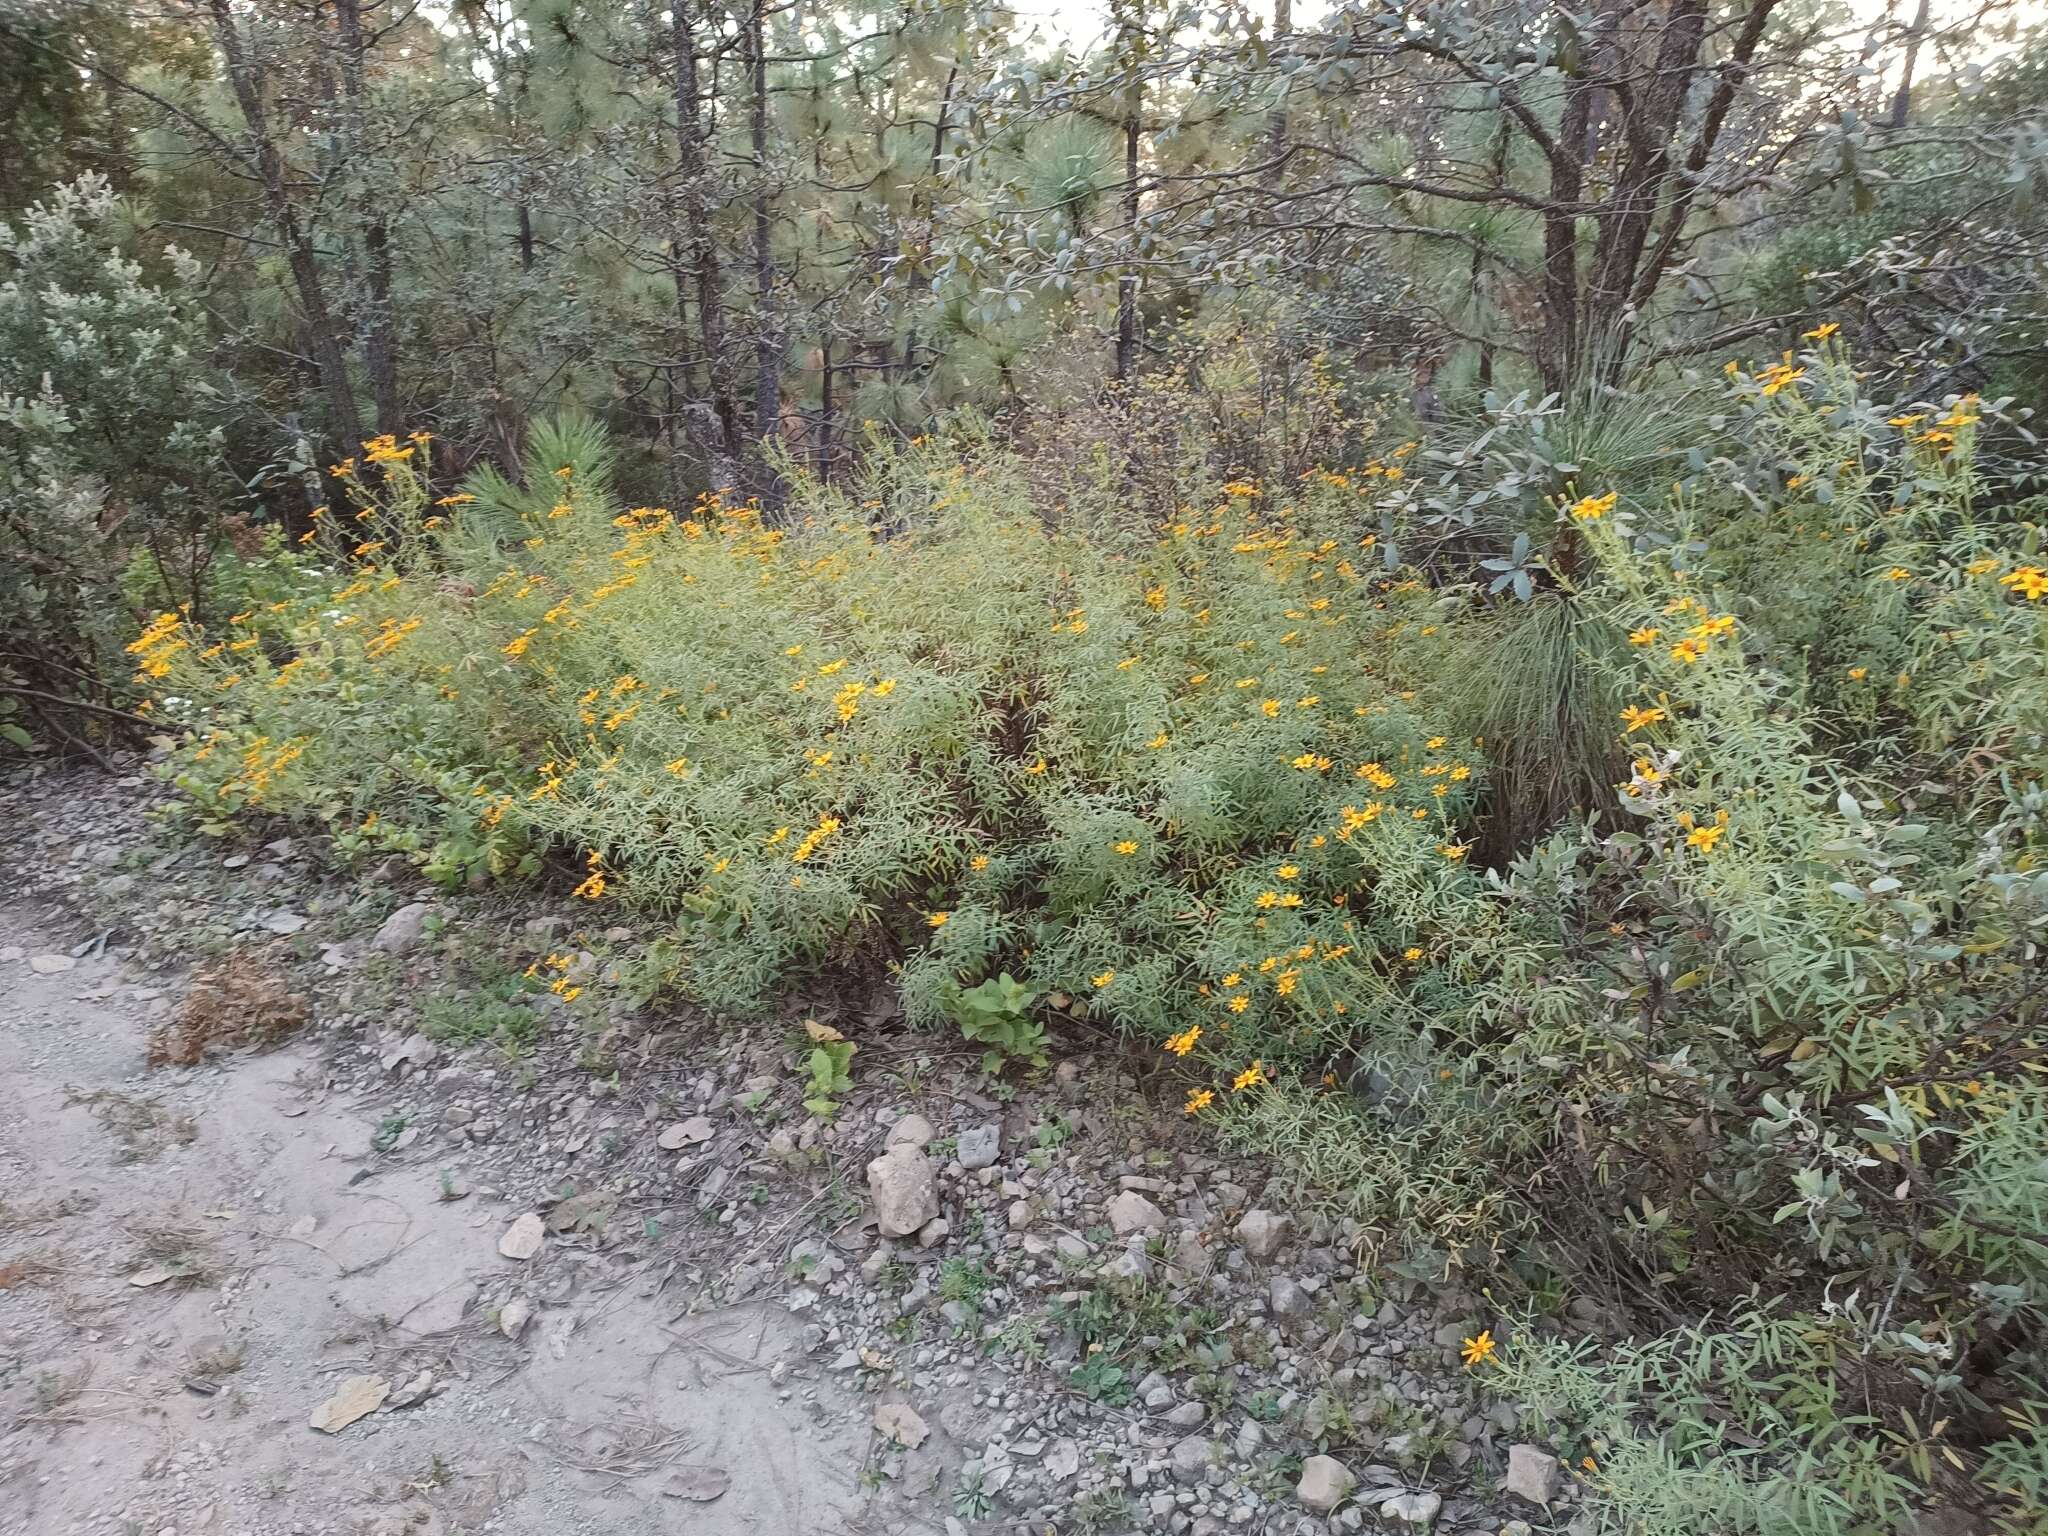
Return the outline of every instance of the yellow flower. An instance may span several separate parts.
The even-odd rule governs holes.
[[[970,859],[969,864],[970,869],[976,872],[984,871],[989,867],[990,859],[986,854],[977,854]]]
[[[1113,851],[1120,856],[1132,856],[1138,852],[1139,844],[1133,840],[1126,839],[1113,844]]]
[[[1115,978],[1116,973],[1113,968],[1097,974],[1091,978],[1093,986],[1097,989],[1107,988]]]
[[[1040,758],[1026,769],[1027,774],[1034,776],[1045,776],[1048,766],[1046,760]]]
[[[1241,1014],[1246,1011],[1250,1003],[1250,997],[1241,994],[1231,998],[1227,1005],[1230,1011],[1235,1014]]]
[[[1264,715],[1269,718],[1276,717],[1280,711],[1281,705],[1278,699],[1269,698],[1262,701],[1261,708]]]
[[[1697,848],[1703,853],[1711,853],[1725,832],[1725,823],[1717,823],[1697,826],[1689,833],[1685,841],[1687,846]]]
[[[1277,904],[1280,908],[1287,909],[1299,908],[1303,904],[1303,899],[1298,893],[1288,892],[1279,896]]]
[[[1147,749],[1156,750],[1162,748],[1168,744],[1169,738],[1168,733],[1162,731],[1146,743]]]
[[[1461,1357],[1467,1369],[1474,1369],[1483,1364],[1493,1361],[1497,1355],[1497,1343],[1489,1330],[1483,1330],[1476,1336],[1462,1340]]]
[[[1233,1078],[1232,1087],[1234,1091],[1242,1091],[1265,1081],[1262,1061],[1256,1060]]]
[[[1297,878],[1299,874],[1299,867],[1290,863],[1277,867],[1276,874],[1277,878],[1284,880],[1291,880]]]
[[[934,911],[928,915],[927,920],[928,926],[933,929],[940,929],[950,921],[951,913],[944,911]]]
[[[1868,676],[1868,668],[1864,666],[1856,666],[1848,669],[1847,675],[1851,681],[1862,681]]]
[[[2000,585],[2010,588],[2029,601],[2038,601],[2048,594],[2048,570],[2032,566],[2022,566],[2000,579]]]
[[[1687,638],[1673,645],[1670,649],[1672,659],[1688,666],[1693,665],[1709,651],[1709,645],[1705,640],[1696,638]]]
[[[1279,893],[1270,890],[1259,893],[1254,905],[1263,910],[1271,909],[1276,906],[1280,901]]]
[[[1420,961],[1424,956],[1424,950],[1418,946],[1411,946],[1403,951],[1403,958],[1410,962]]]
[[[1894,582],[1900,582],[1911,579],[1911,573],[1908,569],[1898,566],[1893,566],[1885,572],[1884,579]]]
[[[1439,852],[1447,859],[1454,862],[1462,860],[1469,851],[1470,844],[1446,844],[1439,846]]]
[[[1165,589],[1161,586],[1154,586],[1146,590],[1144,596],[1147,606],[1154,611],[1162,611],[1166,605],[1167,597]]]
[[[1824,341],[1837,333],[1839,329],[1838,323],[1832,322],[1827,322],[1802,334],[1802,339],[1810,341]]]
[[[1618,498],[1618,493],[1611,492],[1603,496],[1582,498],[1568,507],[1569,515],[1576,520],[1586,522],[1600,519],[1613,510]]]
[[[1171,1036],[1164,1045],[1168,1052],[1183,1057],[1189,1055],[1203,1033],[1201,1025],[1197,1024],[1178,1034]]]
[[[1441,749],[1447,742],[1447,738],[1440,735],[1427,739],[1426,748],[1433,751]]]
[[[1209,1107],[1214,1102],[1214,1092],[1206,1088],[1191,1090],[1184,1106],[1184,1113],[1191,1115],[1195,1114]]]
[[[689,764],[687,757],[677,757],[664,765],[666,772],[677,777],[684,777],[687,773]]]
[[[1646,709],[1631,705],[1627,707],[1621,712],[1619,717],[1625,725],[1627,734],[1631,734],[1640,729],[1667,718],[1666,712],[1662,709],[1654,707]]]

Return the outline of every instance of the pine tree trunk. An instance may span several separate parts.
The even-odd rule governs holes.
[[[284,247],[300,307],[305,344],[327,400],[330,433],[350,453],[363,436],[360,417],[312,241],[299,218],[288,187],[283,158],[270,134],[259,69],[244,49],[227,0],[208,0],[213,26],[236,101],[251,136],[266,209]]]

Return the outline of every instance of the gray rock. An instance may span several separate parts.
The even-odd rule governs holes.
[[[1316,1455],[1304,1459],[1296,1492],[1297,1497],[1305,1508],[1318,1513],[1329,1514],[1350,1494],[1355,1484],[1354,1476],[1343,1463],[1328,1455]]]
[[[1265,1431],[1257,1421],[1247,1419],[1238,1429],[1234,1443],[1234,1450],[1239,1459],[1250,1461],[1265,1443]]]
[[[1052,1441],[1045,1454],[1043,1466],[1047,1474],[1057,1480],[1063,1481],[1078,1475],[1081,1463],[1080,1447],[1073,1438],[1062,1437]]]
[[[1412,1530],[1427,1530],[1433,1525],[1442,1506],[1442,1497],[1434,1492],[1404,1493],[1388,1499],[1380,1505],[1379,1514],[1382,1521],[1408,1527]]]
[[[930,1122],[921,1115],[913,1113],[901,1117],[889,1130],[885,1144],[885,1150],[893,1150],[902,1147],[922,1149],[934,1139],[935,1132]]]
[[[956,1329],[965,1330],[971,1326],[975,1317],[974,1309],[964,1301],[955,1300],[946,1302],[940,1307],[940,1315],[947,1325]]]
[[[657,1144],[663,1150],[677,1150],[709,1140],[713,1134],[713,1127],[709,1117],[700,1114],[668,1126],[658,1135]]]
[[[1271,1279],[1268,1290],[1268,1304],[1273,1315],[1285,1322],[1297,1321],[1308,1314],[1311,1304],[1311,1296],[1289,1277],[1275,1274]]]
[[[974,1171],[994,1165],[1000,1154],[1000,1126],[993,1124],[961,1131],[956,1140],[956,1156],[963,1169]]]
[[[1260,1209],[1252,1209],[1245,1214],[1236,1227],[1236,1235],[1240,1244],[1249,1257],[1262,1261],[1271,1259],[1283,1244],[1290,1224],[1286,1217]]]
[[[379,951],[393,955],[403,954],[416,946],[424,934],[426,922],[434,910],[428,902],[413,902],[400,907],[385,920],[375,937],[374,944]]]
[[[1539,1446],[1524,1443],[1510,1446],[1504,1485],[1505,1491],[1531,1503],[1547,1506],[1556,1495],[1560,1483],[1561,1467],[1557,1458]]]
[[[1206,1407],[1201,1402],[1189,1401],[1178,1405],[1165,1414],[1165,1421],[1175,1427],[1191,1429],[1198,1427],[1206,1421],[1208,1414]]]
[[[950,1233],[950,1224],[940,1216],[927,1222],[917,1232],[917,1241],[920,1249],[929,1249],[945,1241]]]
[[[1123,1191],[1108,1204],[1108,1218],[1112,1230],[1116,1235],[1123,1236],[1136,1232],[1159,1230],[1166,1226],[1166,1217],[1158,1207],[1142,1195],[1132,1191]]]
[[[380,1064],[384,1072],[393,1072],[405,1067],[424,1070],[438,1058],[439,1050],[436,1044],[418,1032],[407,1036],[395,1047],[382,1056]]]
[[[940,1214],[936,1176],[931,1161],[920,1147],[899,1144],[867,1164],[867,1179],[879,1229],[884,1237],[908,1237]]]
[[[1169,1461],[1173,1477],[1180,1485],[1192,1487],[1202,1482],[1210,1464],[1212,1448],[1211,1443],[1204,1435],[1193,1434],[1177,1442],[1169,1451]]]

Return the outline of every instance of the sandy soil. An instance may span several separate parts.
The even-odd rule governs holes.
[[[34,968],[77,943],[76,925],[19,907],[0,910],[0,1400],[0,1534],[122,1533],[126,1536],[447,1536],[477,1532],[589,1536],[685,1530],[700,1536],[937,1530],[941,1524],[878,1508],[865,1491],[870,1409],[833,1380],[792,1376],[801,1346],[794,1320],[773,1304],[683,1317],[657,1266],[551,1237],[531,1261],[501,1258],[498,1239],[520,1210],[485,1188],[453,1193],[443,1171],[368,1155],[376,1112],[331,1085],[310,1043],[193,1068],[145,1070],[145,1035],[171,1002],[149,982],[90,955],[51,975]],[[309,1417],[349,1379],[368,1375],[389,1385],[382,1408],[332,1434],[310,1428]],[[503,1294],[508,1270],[539,1304],[521,1340],[506,1339],[487,1297]]]

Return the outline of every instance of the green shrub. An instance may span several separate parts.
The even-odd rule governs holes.
[[[760,1009],[800,971],[889,967],[913,1021],[958,1026],[1001,1063],[1040,1054],[1038,999],[1179,1059],[1190,1112],[1340,1203],[1419,1274],[1467,1265],[1550,1298],[1605,1273],[1695,1317],[1745,1301],[1730,1328],[1688,1327],[1554,1367],[1531,1329],[1504,1356],[1534,1397],[1577,1381],[1577,1418],[1609,1446],[1600,1507],[1619,1530],[1880,1530],[1916,1504],[1979,1502],[2016,1530],[2039,1517],[2048,1172],[2039,950],[2048,924],[2048,584],[2036,515],[1977,467],[1995,403],[1876,406],[1826,333],[1805,352],[1729,381],[1669,483],[1588,484],[1547,450],[1539,494],[1521,469],[1464,542],[1409,537],[1497,459],[1449,445],[1279,487],[1187,480],[1176,515],[1142,539],[1107,505],[1047,524],[1017,460],[972,431],[877,458],[847,487],[800,486],[787,527],[709,500],[685,514],[616,506],[601,486],[602,439],[566,430],[524,483],[436,498],[404,443],[370,444],[331,588],[204,626],[166,615],[135,646],[143,670],[185,701],[175,773],[202,815],[257,807],[324,820],[345,856],[402,853],[445,880],[559,870],[583,900],[630,903],[660,926],[638,971],[725,1010]],[[1618,431],[1544,431],[1641,468],[1664,451]],[[1423,567],[1375,568],[1388,545],[1422,551]],[[1474,846],[1521,850],[1483,870]]]
[[[26,212],[18,228],[0,222],[0,737],[15,746],[88,750],[128,701],[119,649],[144,614],[166,605],[206,606],[217,556],[229,533],[220,513],[238,488],[222,466],[222,436],[214,420],[223,396],[207,375],[204,317],[193,295],[199,276],[196,261],[168,247],[161,281],[123,253],[115,235],[117,201],[104,178],[87,175]]]

